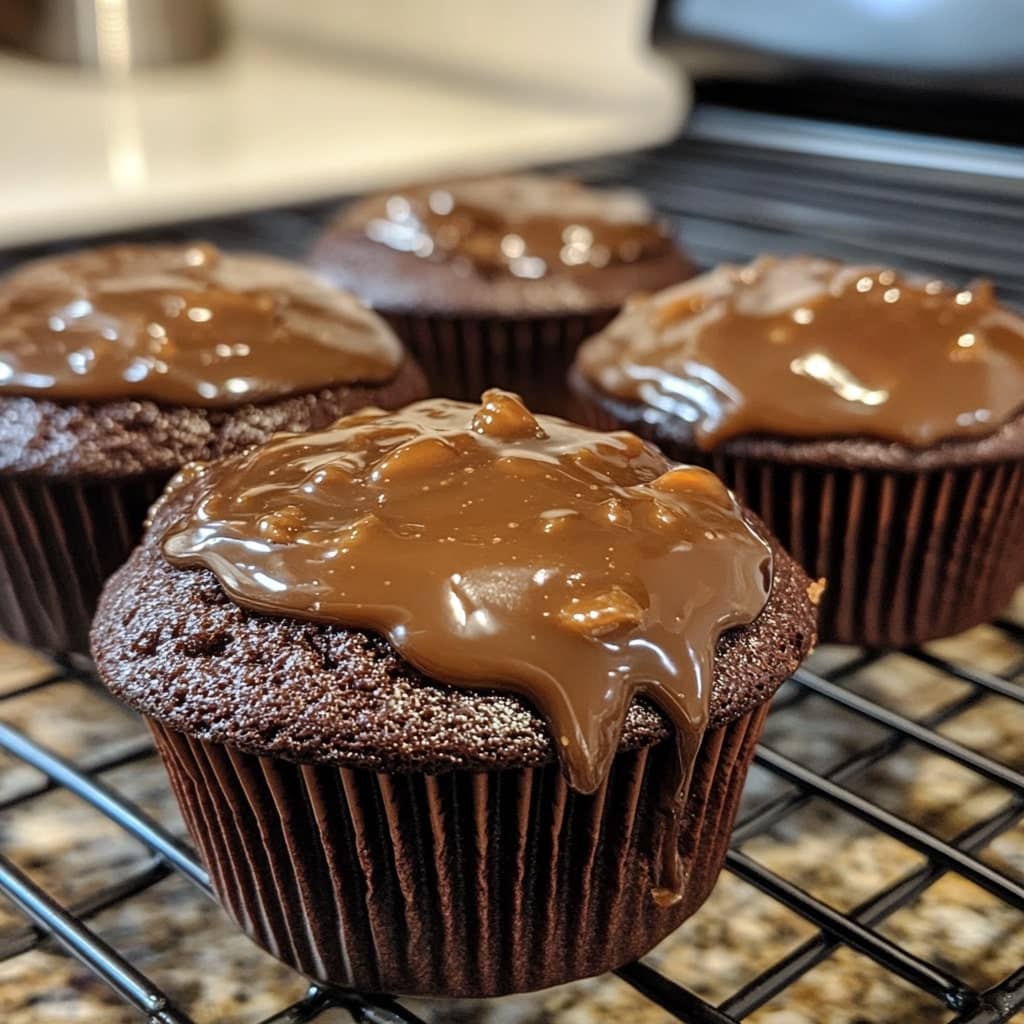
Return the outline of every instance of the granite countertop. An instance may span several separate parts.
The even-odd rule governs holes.
[[[242,937],[217,907],[180,878],[170,876],[138,896],[93,916],[91,926],[167,991],[200,1024],[257,1022],[303,994],[307,983]],[[811,925],[727,872],[703,909],[650,955],[650,963],[712,1001],[723,999],[815,932]],[[925,862],[914,852],[818,800],[744,847],[745,853],[839,909],[848,909]],[[53,792],[0,814],[0,850],[60,900],[80,901],[147,862],[142,847],[70,794]],[[1024,917],[958,876],[948,874],[911,905],[885,920],[880,932],[978,988],[988,987],[1024,962]],[[747,1020],[757,1024],[939,1024],[952,1014],[938,1002],[898,981],[865,957],[842,948]],[[857,778],[851,788],[947,839],[1007,803],[1008,792],[944,758],[910,747]],[[0,963],[0,1019],[7,1024],[127,1024],[143,1019],[74,961],[47,946]],[[456,1024],[659,1024],[672,1018],[612,976],[534,994],[481,1003],[409,1003],[426,1021]],[[67,758],[86,758],[104,744],[129,741],[143,734],[142,723],[91,687],[68,681],[0,703],[0,716]],[[769,720],[766,744],[820,771],[881,737],[871,724],[813,697]],[[919,662],[894,654],[848,680],[846,686],[916,718],[967,692],[963,684]],[[1024,706],[990,695],[941,728],[945,734],[1017,768],[1024,767]],[[177,833],[185,834],[158,761],[150,757],[105,774],[104,778]],[[998,672],[1020,671],[1024,649],[998,630],[982,627],[931,648],[937,653]],[[51,666],[28,652],[0,644],[0,694],[47,672]],[[1019,823],[988,846],[982,858],[1017,879],[1024,879],[1024,824]],[[0,755],[0,800],[39,778],[33,770]],[[755,767],[745,796],[747,810],[779,791],[780,783]],[[0,899],[0,938],[25,928],[16,910]],[[850,652],[824,648],[813,656],[812,668],[850,657]],[[349,1019],[339,1010],[319,1017],[321,1024]],[[1014,612],[1024,620],[1024,599]]]

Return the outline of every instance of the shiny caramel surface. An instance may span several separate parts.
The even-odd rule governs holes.
[[[434,262],[452,262],[485,275],[507,275],[531,280],[580,270],[635,262],[671,250],[672,244],[666,229],[658,223],[647,201],[638,193],[625,189],[594,189],[569,179],[533,174],[521,174],[399,189],[355,203],[341,219],[341,226],[362,230],[371,240]]]
[[[746,267],[726,265],[678,286],[630,303],[611,325],[580,348],[576,365],[586,379],[608,395],[645,404],[691,423],[697,443],[706,449],[732,437],[759,434],[799,437],[868,436],[920,449],[948,438],[987,435],[1024,408],[1024,318],[1000,305],[986,282],[957,290],[936,281],[905,276],[887,268],[846,266],[822,259],[765,257]]]
[[[0,280],[0,394],[30,395],[60,401],[96,401],[143,398],[170,405],[229,407],[341,384],[381,382],[392,378],[402,358],[402,348],[387,326],[350,296],[332,289],[295,265],[264,255],[223,253],[209,244],[116,246],[81,251],[29,263]]]

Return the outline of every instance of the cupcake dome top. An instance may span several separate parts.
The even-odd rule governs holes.
[[[551,763],[562,745],[532,702],[512,688],[496,688],[488,678],[471,686],[454,686],[416,668],[379,632],[290,613],[264,614],[233,601],[213,571],[173,567],[163,553],[163,538],[195,517],[207,473],[194,468],[181,476],[154,510],[152,524],[139,547],[106,587],[93,628],[92,651],[107,686],[124,702],[168,728],[252,753],[295,761],[367,768],[390,772],[523,768]],[[806,575],[771,537],[772,585],[762,611],[747,625],[723,631],[714,644],[711,680],[701,696],[708,701],[708,729],[725,727],[767,700],[798,663],[814,640],[815,617]],[[647,697],[638,693],[626,712],[619,750],[648,746],[672,735],[669,719]],[[499,521],[505,531],[537,528],[511,503]],[[508,572],[515,573],[515,544],[485,545]],[[640,457],[648,467],[647,487],[667,465],[649,448]],[[756,541],[753,584],[762,601],[764,547]],[[414,562],[401,564],[404,586],[426,585]],[[263,528],[286,538],[291,530],[285,515],[276,515]],[[593,432],[592,440],[611,436],[611,449],[624,461],[621,437]],[[684,576],[677,581],[678,591],[685,594],[691,586]],[[605,517],[606,530],[625,533]],[[714,587],[730,589],[734,584],[723,578]],[[228,473],[243,463],[220,463]],[[280,499],[290,488],[272,485]],[[519,585],[544,585],[519,577]],[[257,531],[259,517],[247,520]],[[760,532],[757,520],[744,516]]]
[[[164,405],[228,409],[339,384],[383,382],[393,377],[402,360],[402,348],[386,324],[348,295],[334,290],[299,267],[265,255],[221,252],[209,244],[183,245],[121,245],[82,251],[32,262],[0,280],[0,396],[23,395],[60,402],[99,402],[123,399],[148,399]]]
[[[746,267],[725,265],[688,282],[630,303],[615,321],[579,349],[577,374],[600,392],[691,424],[695,443],[707,449],[732,438],[762,435],[803,438],[865,437],[922,449],[946,439],[987,436],[1024,409],[1024,318],[1000,306],[986,282],[957,291],[937,281],[902,275],[887,268],[847,266],[823,259],[765,257]]]
[[[677,247],[670,231],[639,191],[619,188],[598,188],[549,174],[515,174],[398,188],[360,199],[341,210],[311,255],[316,268],[384,312],[519,316],[614,310],[633,291],[661,288],[689,276],[693,268]]]

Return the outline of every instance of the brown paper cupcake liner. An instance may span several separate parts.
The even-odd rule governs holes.
[[[705,461],[735,489],[740,499],[762,512],[769,527],[811,575],[829,581],[821,611],[820,637],[826,641],[898,648],[957,633],[988,620],[1005,608],[1024,574],[1024,465],[1009,463],[917,473],[796,467],[717,456]]]
[[[1007,606],[1024,575],[1024,463],[1004,462],[917,472],[793,465],[700,450],[664,442],[653,428],[631,427],[655,443],[671,458],[705,466],[721,477],[743,503],[750,507],[813,578],[826,578],[827,586],[819,612],[819,641],[897,648],[952,635],[992,618]],[[612,416],[587,401],[574,407],[584,423],[607,430],[619,425]]]
[[[562,415],[567,412],[566,374],[581,342],[607,324],[615,311],[606,311],[587,314],[515,318],[382,314],[426,371],[433,394],[465,401],[478,401],[483,391],[492,386],[518,392],[533,411]]]
[[[140,538],[145,514],[166,481],[165,475],[107,482],[53,482],[23,478],[0,478],[0,632],[11,640],[40,650],[87,654],[89,650],[89,626],[102,586],[109,575],[124,562]]]
[[[605,972],[644,954],[703,903],[721,870],[744,781],[767,709],[765,705],[704,737],[679,841],[687,878],[683,901],[670,909],[659,909],[651,898],[665,827],[656,810],[660,779],[675,751],[671,742],[618,755],[606,784],[595,795],[581,795],[568,788],[558,766],[478,772],[454,770],[444,774],[384,774],[365,769],[300,764],[250,755],[150,724],[189,830],[211,874],[213,886],[227,912],[262,947],[320,983],[392,994],[482,997],[538,989]]]

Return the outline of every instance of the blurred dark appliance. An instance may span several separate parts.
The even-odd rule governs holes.
[[[768,3],[757,0],[659,0],[655,21],[655,39],[659,46],[678,55],[697,80],[697,98],[748,108],[824,117],[994,141],[1024,143],[1024,38],[1019,0],[778,0]]]

